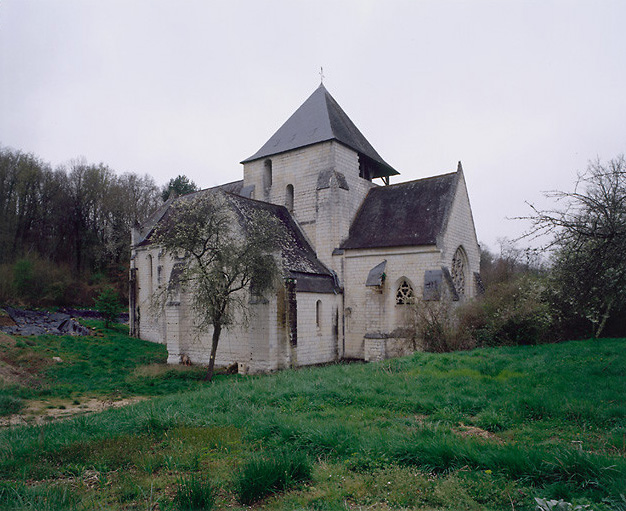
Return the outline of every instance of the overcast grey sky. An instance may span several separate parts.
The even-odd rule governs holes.
[[[161,185],[182,172],[203,188],[242,178],[240,161],[254,153],[319,85],[319,68],[323,65],[326,87],[387,162],[402,173],[392,183],[453,171],[459,159],[463,162],[479,240],[496,249],[498,237],[516,237],[525,225],[505,219],[530,212],[524,201],[539,202],[543,190],[571,188],[577,172],[584,170],[590,158],[611,159],[626,150],[626,1],[556,1],[336,0],[332,1],[44,0],[0,0],[0,145],[34,153],[55,166],[82,155],[91,163],[104,162],[118,172],[149,173]]]

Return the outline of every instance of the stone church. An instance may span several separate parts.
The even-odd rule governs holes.
[[[243,180],[198,192],[223,194],[229,207],[241,212],[261,208],[275,216],[286,240],[280,250],[285,283],[263,300],[249,300],[248,320],[237,323],[222,332],[216,358],[217,366],[238,363],[241,369],[258,372],[351,359],[370,361],[406,354],[414,347],[406,321],[415,302],[439,300],[463,301],[480,293],[479,250],[465,179],[460,161],[455,172],[392,185],[389,178],[400,174],[379,155],[322,84],[257,152],[243,161]],[[162,286],[171,285],[176,273],[176,262],[150,242],[150,234],[166,214],[172,203],[185,198],[170,199],[143,225],[132,230],[130,328],[133,336],[167,345],[169,364],[187,360],[200,364],[208,364],[212,332],[198,334],[187,296],[181,292],[156,313],[150,305],[153,293]]]

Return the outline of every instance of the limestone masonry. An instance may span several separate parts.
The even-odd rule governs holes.
[[[286,282],[263,300],[250,300],[248,320],[238,322],[222,332],[216,358],[217,366],[238,363],[241,371],[257,372],[337,361],[345,358],[372,361],[407,354],[415,348],[410,325],[411,309],[422,301],[447,300],[459,303],[480,293],[479,251],[465,179],[460,161],[456,172],[403,183],[389,185],[390,177],[399,174],[380,157],[322,84],[255,154],[243,161],[244,179],[197,193],[224,193],[243,207],[268,207],[290,234],[291,256],[282,255]],[[174,279],[175,262],[148,239],[175,199],[171,199],[141,227],[132,230],[130,328],[134,336],[168,345],[168,363],[179,363],[184,359],[196,364],[208,364],[212,332],[197,332],[188,296],[181,292],[157,312],[150,306],[153,294]]]

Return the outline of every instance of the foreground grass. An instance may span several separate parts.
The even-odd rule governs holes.
[[[197,507],[236,508],[249,503],[267,509],[516,509],[534,509],[534,497],[563,499],[601,509],[626,509],[626,340],[602,340],[529,347],[490,349],[443,355],[418,353],[410,357],[367,365],[346,365],[282,372],[274,375],[223,379],[194,392],[165,396],[129,407],[42,426],[15,428],[0,432],[0,509],[157,509],[181,509]]]

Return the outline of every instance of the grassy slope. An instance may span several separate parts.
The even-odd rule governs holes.
[[[6,342],[0,342],[0,359],[6,367],[19,368],[19,377],[0,386],[0,416],[15,411],[10,405],[11,398],[25,401],[38,398],[57,398],[58,402],[89,396],[107,397],[113,399],[138,395],[147,396],[160,395],[198,387],[202,372],[199,368],[194,370],[182,370],[164,367],[167,355],[165,346],[128,337],[128,326],[114,324],[110,330],[103,330],[101,321],[83,321],[94,330],[94,337],[84,337],[47,335],[35,337],[1,337]],[[62,363],[54,362],[53,357],[62,358]]]
[[[40,427],[17,428],[0,432],[0,477],[8,481],[0,492],[0,503],[30,502],[40,507],[50,500],[60,509],[61,489],[71,486],[75,496],[64,504],[67,509],[100,507],[144,509],[159,500],[160,509],[169,509],[179,478],[199,471],[208,475],[218,489],[217,507],[238,505],[235,500],[239,469],[253,456],[273,457],[283,450],[304,452],[313,464],[312,481],[262,500],[259,506],[271,509],[340,509],[363,506],[427,509],[533,509],[533,496],[592,503],[597,510],[624,501],[626,491],[626,353],[624,340],[577,341],[547,346],[493,349],[443,355],[419,353],[407,358],[366,365],[346,365],[284,372],[269,376],[225,378],[199,391],[170,395],[130,407]]]

